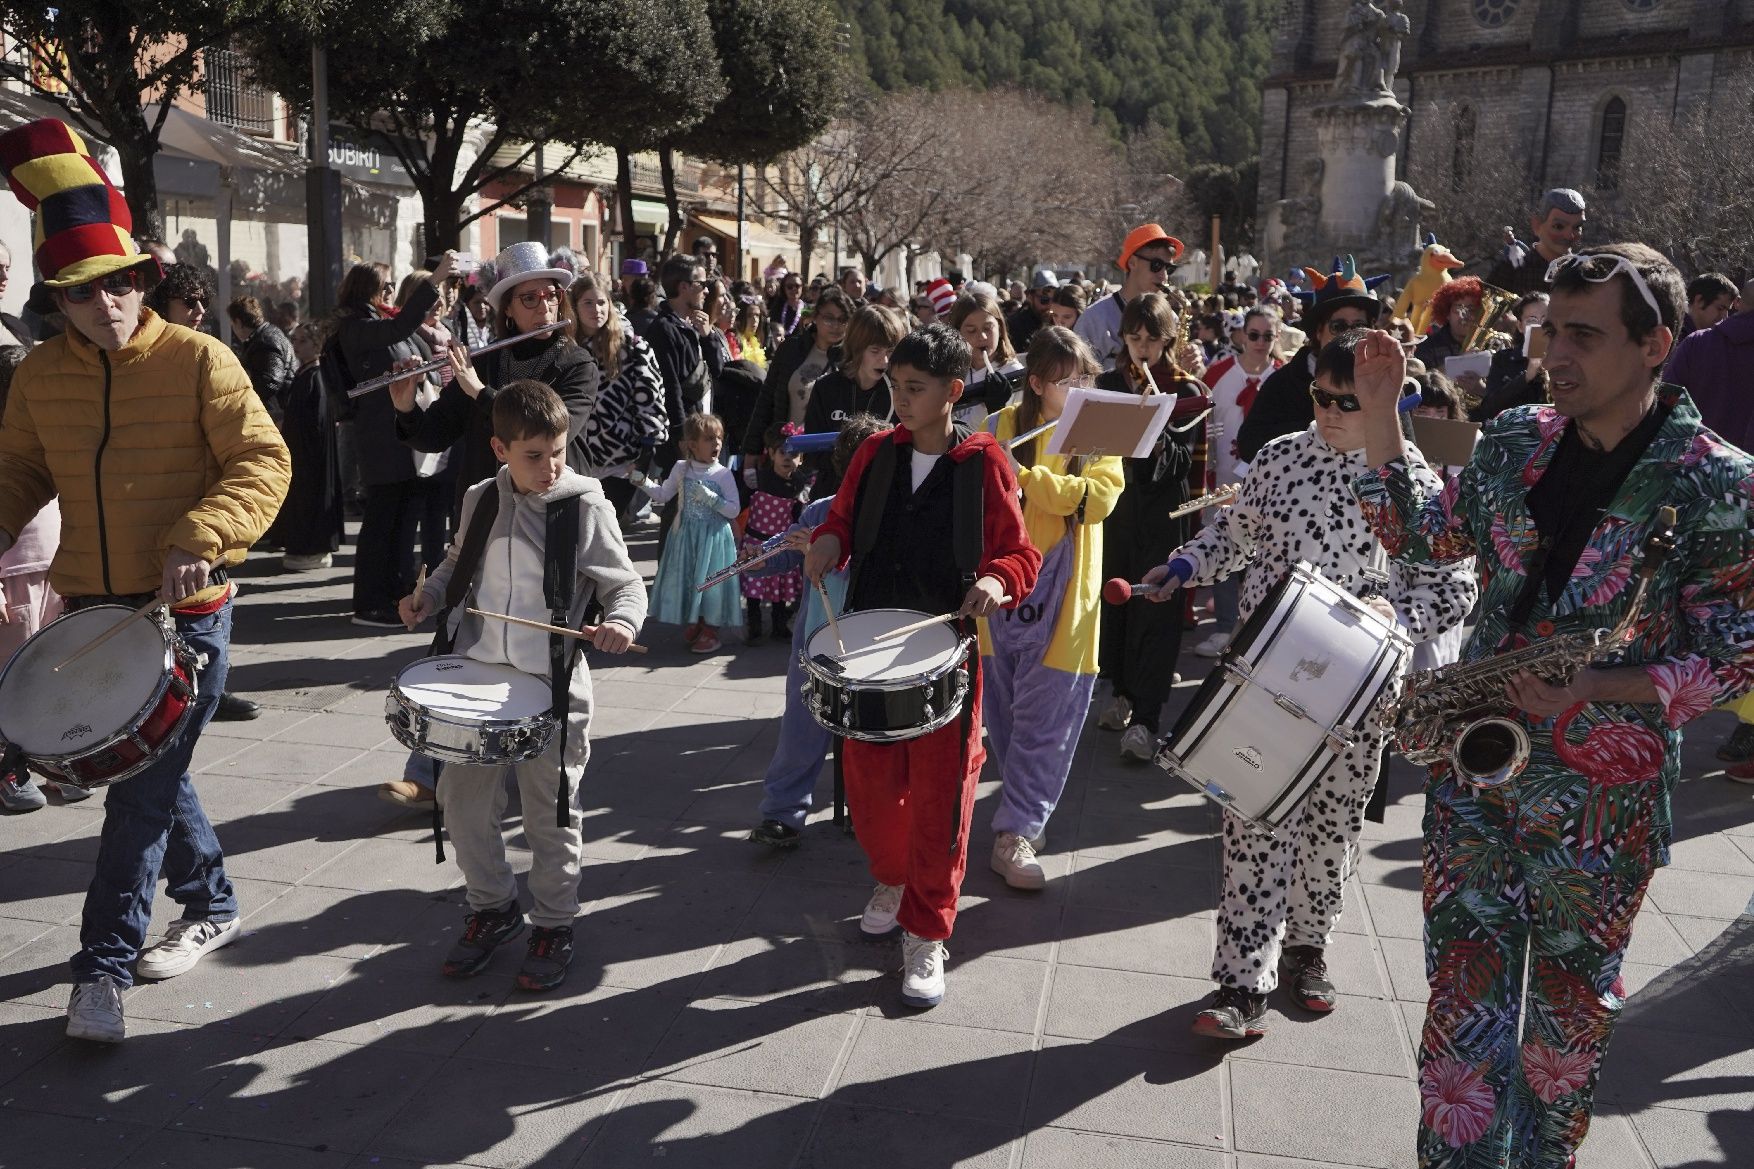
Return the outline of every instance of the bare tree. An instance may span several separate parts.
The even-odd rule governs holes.
[[[1409,161],[1408,180],[1420,194],[1437,205],[1425,227],[1481,276],[1492,266],[1502,245],[1502,228],[1508,224],[1524,232],[1532,198],[1525,158],[1516,151],[1493,147],[1492,134],[1478,134],[1473,107],[1464,102],[1432,104],[1421,111],[1416,147]]]

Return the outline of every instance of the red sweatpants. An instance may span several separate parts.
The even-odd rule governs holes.
[[[857,838],[867,855],[872,876],[878,883],[906,886],[897,918],[903,929],[921,938],[943,940],[951,935],[968,853],[968,836],[978,779],[985,757],[980,720],[981,688],[980,671],[976,668],[964,709],[976,712],[969,725],[965,766],[962,717],[926,736],[892,744],[873,744],[848,739],[843,746],[843,769],[847,803]]]

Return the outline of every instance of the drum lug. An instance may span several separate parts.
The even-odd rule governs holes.
[[[1334,754],[1342,754],[1352,746],[1353,740],[1349,737],[1332,730],[1325,735],[1326,747]]]
[[[1227,682],[1239,686],[1244,686],[1252,683],[1252,670],[1248,662],[1240,658],[1227,656],[1223,661],[1221,667]]]

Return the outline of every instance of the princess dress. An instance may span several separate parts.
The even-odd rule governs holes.
[[[681,625],[702,621],[714,626],[734,625],[742,615],[735,578],[702,592],[695,587],[709,576],[733,564],[738,551],[730,522],[723,513],[727,498],[708,480],[684,476],[680,486],[682,499],[675,527],[666,543],[652,588],[650,617],[658,622]],[[735,505],[734,495],[728,502]]]

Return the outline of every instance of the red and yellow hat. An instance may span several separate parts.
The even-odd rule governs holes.
[[[33,243],[36,265],[47,288],[65,288],[85,283],[117,271],[158,262],[138,250],[132,237],[132,220],[127,204],[76,132],[58,119],[40,119],[0,136],[0,170],[16,196],[34,214]]]

